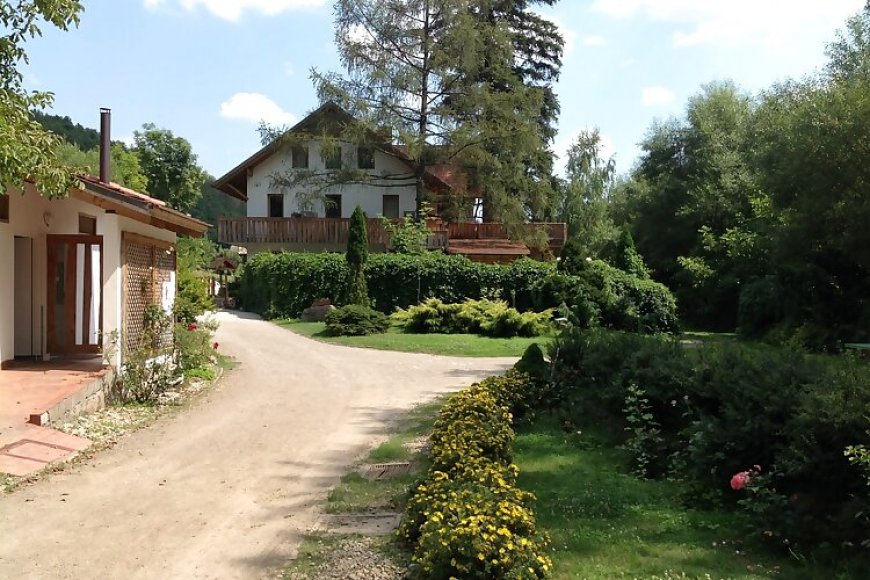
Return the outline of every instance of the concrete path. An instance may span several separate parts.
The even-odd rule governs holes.
[[[0,499],[0,578],[270,578],[294,554],[301,536],[314,522],[315,507],[354,459],[384,433],[388,422],[416,403],[506,369],[513,359],[450,358],[340,347],[312,341],[251,316],[220,313],[220,349],[242,363],[192,409],[157,422],[86,464]]]

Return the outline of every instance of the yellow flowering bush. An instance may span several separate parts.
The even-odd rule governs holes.
[[[429,505],[429,516],[420,529],[420,534],[412,558],[426,578],[452,578],[534,579],[546,576],[552,564],[544,553],[547,539],[536,531],[532,506],[534,495],[512,487],[497,490],[473,480],[458,479],[446,481],[442,488],[446,499],[436,501]]]
[[[433,427],[431,460],[433,470],[447,471],[468,458],[484,457],[496,461],[511,462],[514,433],[511,426],[512,418],[508,407],[500,405],[494,395],[482,386],[475,386],[451,397],[444,407]]]
[[[534,496],[516,487],[517,467],[510,463],[514,438],[511,409],[523,407],[534,388],[528,375],[513,371],[502,377],[491,377],[451,397],[444,406],[433,428],[432,441],[432,465],[425,479],[412,490],[398,534],[413,546],[413,560],[420,578],[445,578],[531,579],[548,577],[551,565],[546,553],[548,538],[536,530],[533,510]]]

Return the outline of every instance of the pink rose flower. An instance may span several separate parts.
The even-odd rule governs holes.
[[[751,480],[751,476],[749,471],[744,471],[736,474],[732,477],[730,481],[730,485],[733,490],[742,490],[748,485]]]
[[[188,323],[187,330],[190,331],[194,331],[198,329],[198,325],[197,325],[194,323],[190,323],[189,325]]]

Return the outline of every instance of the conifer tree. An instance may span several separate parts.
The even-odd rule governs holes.
[[[369,306],[367,286],[364,270],[368,255],[368,243],[365,214],[358,204],[351,217],[348,238],[346,257],[349,273],[346,287],[347,287],[346,303]]]

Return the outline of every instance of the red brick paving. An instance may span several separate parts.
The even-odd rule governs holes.
[[[89,440],[69,435],[50,428],[37,426],[28,422],[32,415],[39,416],[100,378],[105,371],[100,362],[89,361],[54,361],[43,363],[15,363],[8,369],[0,370],[0,471],[18,476],[27,475],[45,467],[52,462],[67,459],[91,444]]]

